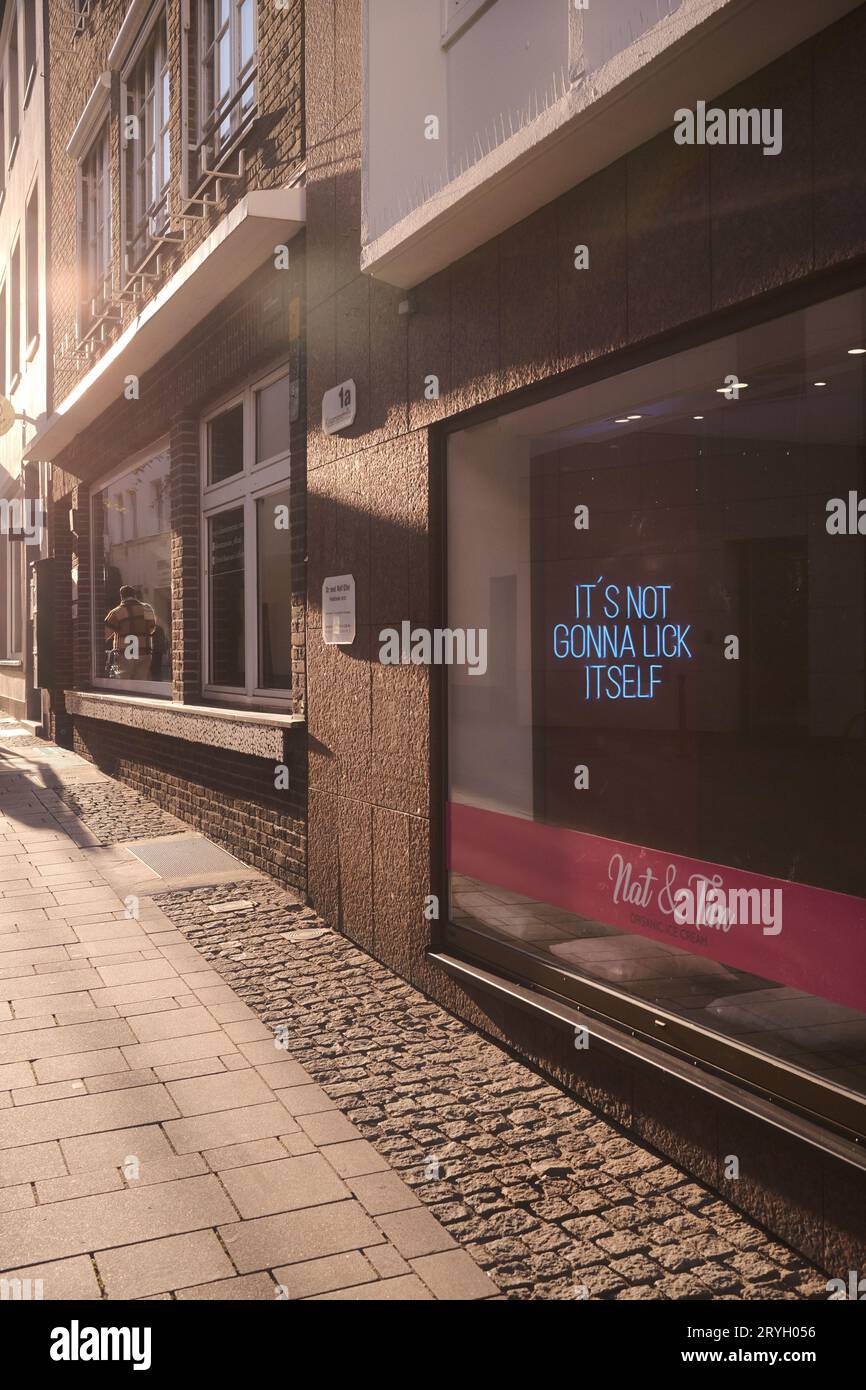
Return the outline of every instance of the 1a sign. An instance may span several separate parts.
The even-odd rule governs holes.
[[[354,380],[349,380],[325,392],[322,402],[322,428],[325,433],[331,435],[351,426],[356,417],[356,388]]]
[[[323,640],[327,645],[348,645],[354,641],[356,634],[356,616],[355,581],[351,574],[328,577],[324,580],[322,591],[322,618]]]

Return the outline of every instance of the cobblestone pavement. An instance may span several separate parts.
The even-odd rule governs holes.
[[[114,781],[107,781],[98,785],[82,785],[58,787],[57,794],[83,822],[99,844],[109,845],[149,838],[188,833],[189,827],[148,799]]]
[[[702,1186],[457,1020],[320,922],[314,912],[264,880],[158,894],[160,908],[269,1028],[287,1027],[288,1056],[303,1065],[358,1129],[509,1297],[520,1299],[826,1299],[826,1277]]]

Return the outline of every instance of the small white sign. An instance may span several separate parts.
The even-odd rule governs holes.
[[[323,640],[326,644],[352,644],[356,635],[356,615],[355,582],[352,575],[326,577],[323,583],[322,594]]]
[[[325,392],[322,402],[322,427],[324,432],[329,435],[336,433],[352,425],[356,415],[356,388],[354,380],[349,380]]]

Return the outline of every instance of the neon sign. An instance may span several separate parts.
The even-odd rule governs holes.
[[[687,640],[692,625],[671,621],[668,609],[672,584],[620,586],[614,583],[603,584],[603,575],[593,583],[575,584],[575,624],[557,623],[553,629],[553,653],[556,659],[583,662],[586,700],[653,699],[660,685],[665,662],[678,659],[693,659]]]

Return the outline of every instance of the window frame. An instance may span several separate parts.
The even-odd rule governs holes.
[[[78,159],[77,168],[78,241],[77,250],[78,280],[78,333],[80,338],[110,304],[113,287],[113,233],[114,213],[111,162],[111,121],[107,105],[92,138]],[[104,213],[100,236],[90,236],[90,211],[94,203],[91,187],[95,180],[98,188],[99,171],[91,175],[87,170],[92,160],[101,166],[101,177],[104,194]],[[91,246],[94,255],[101,239],[103,266],[91,264]],[[94,303],[100,296],[94,292],[101,288],[101,306],[94,309]],[[96,234],[100,231],[98,214],[95,223]]]
[[[10,27],[10,36],[6,55],[5,70],[6,124],[8,147],[7,170],[12,169],[20,141],[20,124],[21,116],[20,93],[20,65],[18,35],[19,12],[16,0]]]
[[[131,696],[172,698],[172,681],[124,681],[97,675],[95,655],[97,634],[102,627],[105,613],[97,614],[96,599],[96,585],[93,581],[90,586],[90,670],[89,683],[93,688]],[[94,507],[98,495],[162,453],[168,456],[168,477],[171,481],[172,463],[169,434],[157,439],[146,448],[126,459],[123,464],[100,477],[91,484],[89,499],[89,512],[90,532],[89,557],[92,577],[96,572],[96,528],[94,524]],[[171,589],[172,610],[175,603],[175,588],[172,580]],[[174,536],[169,512],[169,535]],[[171,645],[172,635],[169,630],[168,640]]]
[[[214,17],[214,37],[211,43],[206,42],[208,10],[215,11],[220,0],[197,0],[195,58],[199,75],[196,105],[196,150],[198,162],[196,173],[199,177],[206,171],[204,166],[217,167],[233,147],[243,139],[256,118],[258,107],[258,51],[259,42],[257,5],[250,0],[253,26],[252,55],[245,65],[241,66],[241,44],[242,28],[240,12],[244,0],[229,0],[229,17],[223,26],[218,28]],[[228,28],[231,57],[231,75],[225,99],[219,100],[216,94],[217,78],[208,76],[211,63],[217,65],[220,37]],[[248,110],[243,110],[241,96],[247,90],[252,91]],[[220,140],[220,129],[225,121],[230,122],[226,139]],[[207,109],[209,88],[213,93],[213,105]],[[208,150],[212,156],[209,162],[205,157]]]
[[[25,554],[24,541],[4,534],[0,538],[2,553],[0,560],[0,575],[2,579],[3,625],[3,638],[0,662],[12,665],[22,665],[24,658],[26,622],[24,603],[24,566]],[[18,649],[12,639],[17,626]]]
[[[283,713],[292,710],[293,692],[291,688],[270,689],[260,686],[259,561],[257,530],[257,503],[268,496],[291,490],[292,476],[291,420],[287,420],[289,447],[282,453],[256,464],[256,405],[258,393],[284,377],[291,381],[291,361],[286,361],[227,396],[202,416],[200,430],[201,596],[202,620],[202,692],[206,697],[247,708],[271,707]],[[244,687],[220,685],[210,680],[211,644],[210,634],[211,606],[209,555],[209,523],[216,515],[243,507],[244,525],[244,654],[245,678]],[[243,469],[220,482],[208,484],[209,450],[208,428],[212,421],[242,403],[243,407]],[[287,598],[290,611],[293,597],[291,591]],[[291,547],[291,520],[287,535]]]
[[[168,7],[164,0],[159,1],[143,27],[124,65],[120,82],[120,116],[121,190],[120,206],[121,250],[124,277],[132,279],[160,244],[169,227],[169,201],[173,163],[171,144],[171,98],[170,49],[168,39]],[[150,92],[152,146],[159,178],[158,191],[147,189],[152,159],[146,154],[137,159],[136,147],[143,139],[146,148],[151,148],[148,133],[148,58],[153,45],[153,82]],[[136,115],[140,123],[139,140],[126,136],[126,120]],[[167,109],[163,109],[166,82],[168,86]],[[143,79],[140,88],[135,82],[139,76]],[[148,190],[154,195],[147,201]]]
[[[27,108],[34,87],[38,64],[38,39],[36,26],[37,18],[37,7],[35,3],[29,4],[24,0],[23,9],[23,21],[24,41],[23,46],[24,76],[23,95],[21,105],[23,111]]]
[[[39,347],[42,303],[40,268],[39,262],[41,241],[40,234],[40,224],[41,202],[38,178],[35,178],[26,199],[23,232],[24,252],[23,303],[22,325],[24,330],[24,364],[31,363]],[[35,212],[35,229],[30,219]]]
[[[8,310],[9,320],[7,358],[8,392],[10,396],[15,392],[22,378],[21,332],[21,231],[19,226],[16,230],[9,257],[8,292]]]

